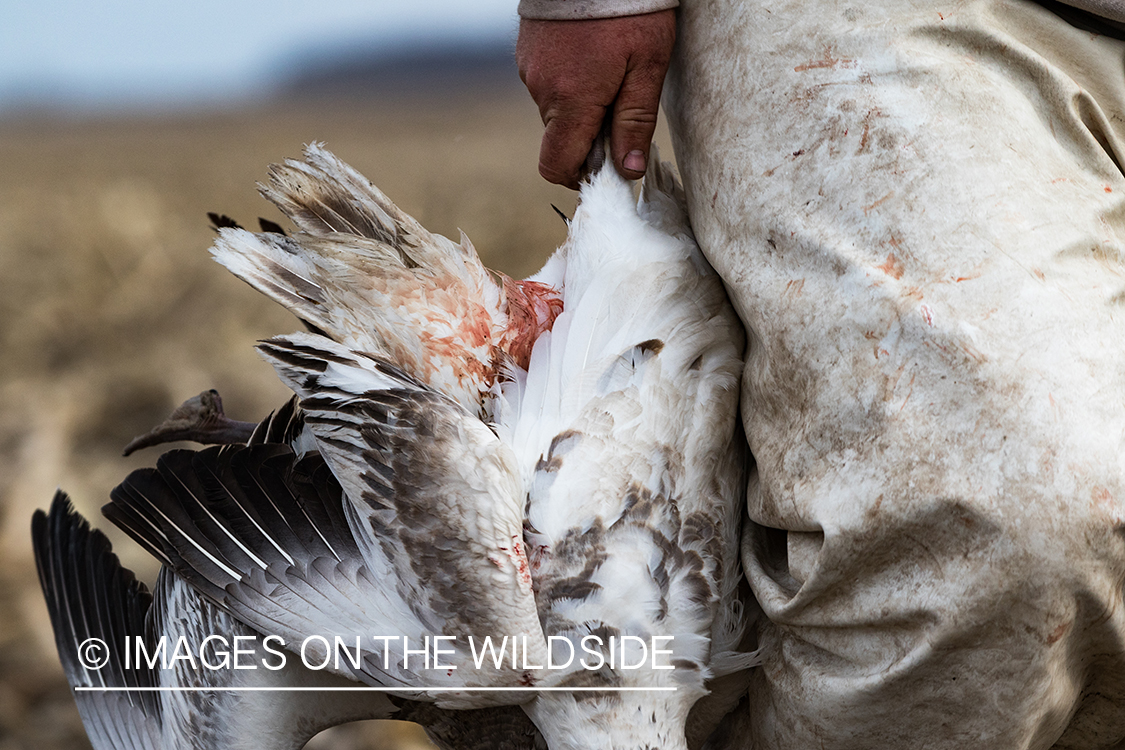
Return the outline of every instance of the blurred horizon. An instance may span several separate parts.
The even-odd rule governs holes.
[[[512,55],[518,22],[514,0],[483,0],[469,4],[448,0],[424,0],[406,5],[382,0],[323,0],[314,7],[291,1],[244,0],[230,5],[208,0],[191,4],[141,3],[134,0],[113,0],[95,5],[71,0],[49,0],[36,4],[13,4],[0,12],[0,120],[58,116],[65,119],[87,116],[165,114],[255,106],[293,95],[300,99],[374,95],[428,95],[435,86],[441,94],[520,87]]]

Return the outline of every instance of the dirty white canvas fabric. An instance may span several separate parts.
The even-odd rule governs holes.
[[[683,1],[678,51],[665,99],[699,241],[725,282],[752,337],[741,406],[756,464],[744,550],[748,578],[767,618],[762,633],[765,663],[755,676],[745,741],[761,748],[1125,748],[1125,342],[1125,43],[1072,26],[1042,6],[1020,0],[813,2]]]
[[[519,0],[518,11],[521,18],[549,20],[577,20],[623,16],[654,12],[679,6],[679,0]],[[1066,4],[1117,22],[1125,22],[1125,0],[1064,0]]]

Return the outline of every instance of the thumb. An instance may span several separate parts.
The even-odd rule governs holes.
[[[625,76],[618,96],[614,102],[610,130],[610,146],[615,165],[620,173],[628,179],[637,179],[643,176],[646,168],[650,145],[656,128],[660,96],[664,74],[653,75],[651,71],[641,70],[630,70]]]
[[[633,53],[629,56],[622,82],[614,102],[610,127],[610,147],[615,165],[622,175],[630,179],[638,179],[644,175],[648,159],[650,145],[655,131],[662,88],[669,65],[675,37],[675,13],[670,11],[636,17],[645,23],[645,43],[636,45]]]

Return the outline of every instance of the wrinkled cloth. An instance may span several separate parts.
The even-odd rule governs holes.
[[[1119,22],[1125,22],[1125,1],[1121,0],[1065,0],[1066,4],[1089,12],[1099,16]]]
[[[765,661],[752,680],[747,746],[758,748],[1125,748],[1125,176],[1125,43],[1072,26],[1043,7],[1023,0],[872,0],[862,3],[689,0],[681,6],[678,46],[664,101],[699,243],[725,282],[751,337],[741,407],[756,463],[743,553],[747,576],[766,617],[760,636]]]
[[[680,0],[519,0],[518,11],[521,18],[544,20],[583,20],[644,14],[678,7]],[[1124,5],[1125,0],[1120,0]]]
[[[517,11],[522,18],[546,20],[584,20],[642,14],[678,7],[680,0],[520,0]],[[1125,0],[1066,0],[1066,4],[1120,23],[1125,23]],[[806,7],[813,8],[816,4],[809,2]]]

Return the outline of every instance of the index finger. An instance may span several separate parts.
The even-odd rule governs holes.
[[[583,109],[563,114],[545,116],[545,130],[541,145],[539,164],[539,173],[545,180],[574,189],[578,188],[582,168],[596,138],[601,130],[607,111],[603,106],[588,106]]]

